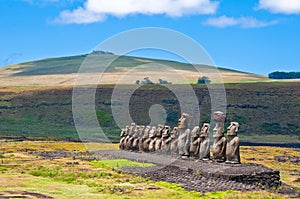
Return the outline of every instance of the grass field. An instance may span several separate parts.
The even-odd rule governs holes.
[[[142,164],[125,160],[104,159],[99,161],[90,161],[84,160],[90,156],[85,153],[87,147],[81,143],[63,142],[33,142],[29,141],[21,142],[4,142],[3,139],[0,143],[0,194],[7,196],[19,196],[39,194],[56,198],[107,198],[111,199],[138,198],[149,198],[153,199],[160,198],[186,198],[190,199],[195,198],[265,198],[287,198],[289,197],[267,191],[243,192],[231,191],[206,193],[188,192],[181,188],[180,185],[163,182],[154,182],[150,180],[120,172],[116,169],[125,166],[151,166],[146,164]],[[275,160],[275,156],[300,156],[300,152],[294,149],[270,147],[241,147],[241,154],[242,162],[253,162],[263,164],[274,169],[280,170],[282,181],[287,184],[297,187],[300,192],[300,183],[295,181],[299,175],[294,175],[300,172],[299,167],[294,163],[289,161],[279,163]],[[52,158],[40,156],[39,152],[60,151],[71,152],[78,155],[67,157],[56,157]],[[99,150],[117,148],[117,145],[93,143],[89,143],[88,148],[94,147]]]

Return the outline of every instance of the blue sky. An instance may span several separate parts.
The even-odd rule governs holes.
[[[300,71],[300,0],[251,0],[245,1],[221,0],[113,0],[0,0],[0,25],[1,29],[0,46],[0,66],[44,58],[65,56],[88,53],[101,42],[115,34],[134,28],[151,27],[159,27],[172,29],[187,35],[195,40],[205,48],[218,66],[266,75],[270,72],[277,70],[286,71]],[[137,54],[143,56],[153,56],[157,58],[173,58],[166,54],[154,53],[149,54],[145,51]]]

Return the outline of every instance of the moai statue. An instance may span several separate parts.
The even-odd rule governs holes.
[[[136,126],[135,132],[133,136],[134,139],[132,145],[132,150],[139,150],[139,144],[140,140],[143,135],[144,126],[142,125],[140,126]]]
[[[201,129],[200,137],[200,141],[199,158],[201,160],[209,160],[210,158],[210,142],[208,134],[209,134],[210,124],[208,123],[204,123]]]
[[[153,152],[155,151],[155,144],[156,138],[155,140],[156,136],[156,127],[154,126],[149,132],[149,139],[150,139],[148,151]]]
[[[129,126],[127,125],[126,127],[121,130],[120,137],[121,137],[120,142],[119,148],[122,150],[126,149],[125,148],[125,140],[128,134],[128,132]]]
[[[136,124],[135,123],[131,123],[130,128],[129,126],[128,134],[125,140],[125,148],[126,150],[130,150],[132,145],[133,139],[133,135],[135,131]]]
[[[237,136],[238,129],[239,127],[239,123],[237,122],[231,122],[230,126],[227,129],[227,133],[228,139],[226,149],[226,163],[239,164],[240,164],[240,148],[239,139]]]
[[[149,151],[149,147],[151,139],[149,136],[150,132],[152,128],[151,126],[146,126],[145,131],[144,129],[144,134],[142,140],[143,138],[142,146],[142,150],[146,152]]]
[[[167,140],[166,143],[169,143],[170,146],[168,147],[170,148],[169,152],[171,155],[175,155],[178,154],[178,138],[179,136],[178,127],[174,127],[170,134],[170,136]],[[168,154],[168,151],[167,152]]]
[[[199,133],[200,129],[199,126],[195,126],[191,132],[191,141],[189,150],[190,156],[195,157],[195,158],[198,157],[199,153],[199,148],[200,142]]]
[[[162,135],[164,126],[160,124],[157,126],[156,132],[155,143],[155,145],[154,150],[156,151],[160,151],[162,142]]]
[[[219,162],[224,162],[226,158],[226,139],[224,136],[224,125],[226,118],[224,113],[219,111],[213,113],[213,120],[215,121],[216,125],[214,129],[213,130],[213,135],[214,141],[212,154],[213,154],[212,160]]]
[[[145,129],[145,126],[141,125],[140,127],[139,134],[138,147],[137,147],[139,152],[142,152],[143,150],[143,144],[145,131],[147,127]]]
[[[188,129],[189,114],[183,113],[181,117],[178,121],[178,130],[179,134],[178,141],[178,147],[179,155],[181,155],[183,159],[184,158],[189,156],[190,138],[190,129]]]
[[[171,139],[169,139],[170,137],[170,133],[171,127],[169,126],[165,126],[163,130],[162,131],[162,139],[161,148],[161,152],[165,154],[168,154],[170,149],[170,145]]]

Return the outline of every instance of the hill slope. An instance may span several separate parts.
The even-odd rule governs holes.
[[[181,82],[177,82],[176,78],[172,78],[172,74],[179,74],[190,82],[196,82],[199,76],[205,75],[211,77],[212,80],[216,76],[221,76],[224,83],[233,82],[266,81],[268,78],[264,76],[221,68],[217,70],[213,67],[203,65],[199,65],[202,74],[198,74],[192,65],[173,61],[125,56],[121,56],[117,60],[113,62],[103,76],[100,84],[115,84],[125,74],[137,66],[147,66],[148,68],[135,72],[133,77],[126,83],[131,84],[135,83],[137,77],[141,78],[149,76],[149,68],[151,68],[152,77],[155,82],[159,78],[176,83],[183,83]],[[33,85],[56,86],[70,86],[74,84],[78,70],[87,57],[87,55],[80,55],[76,56],[45,59],[22,63],[0,68],[0,85],[5,86],[26,86]],[[93,65],[89,67],[89,71],[84,74],[88,77],[94,77],[100,75],[96,72],[99,67],[105,67],[105,62],[113,57],[117,57],[114,55],[91,55],[90,57],[97,59],[97,65]],[[163,74],[160,72],[161,66],[169,66]]]

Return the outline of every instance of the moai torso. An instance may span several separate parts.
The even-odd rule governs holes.
[[[240,162],[240,148],[239,139],[237,136],[239,125],[237,122],[231,122],[230,126],[227,128],[227,132],[228,138],[226,150],[226,163],[239,164]]]
[[[189,150],[190,156],[197,157],[198,157],[199,149],[200,142],[199,133],[200,129],[199,126],[195,126],[191,132],[191,141]]]
[[[212,150],[213,155],[212,159],[218,162],[222,162],[225,161],[226,157],[226,139],[224,136],[224,127],[225,119],[225,114],[219,111],[213,113],[213,119],[216,124],[215,128],[213,130],[213,139],[214,137],[213,152]]]
[[[201,128],[200,139],[200,144],[199,155],[199,159],[204,160],[209,160],[210,158],[210,144],[209,135],[208,137],[209,132],[210,124],[206,123],[204,123],[202,129]]]

